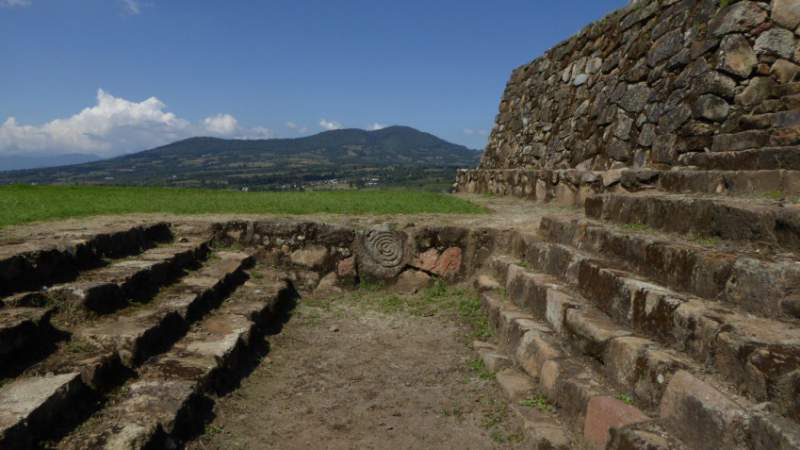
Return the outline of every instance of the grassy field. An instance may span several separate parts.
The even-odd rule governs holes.
[[[373,214],[413,214],[417,213],[472,214],[484,212],[481,208],[461,199],[446,195],[427,192],[402,190],[379,190],[322,192],[293,192],[273,193],[269,192],[247,193],[233,191],[155,188],[72,186],[40,186],[12,185],[0,187],[0,227],[30,222],[111,214],[142,213],[195,214],[299,214],[332,213],[356,215]]]

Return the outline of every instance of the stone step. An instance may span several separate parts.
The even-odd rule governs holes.
[[[14,450],[25,450],[34,448],[34,435],[55,426],[62,419],[64,412],[70,409],[76,397],[84,395],[85,388],[81,380],[80,373],[75,372],[56,375],[48,375],[40,377],[29,377],[14,381],[0,388],[0,444],[3,449]]]
[[[800,109],[791,109],[783,111],[757,114],[741,116],[738,120],[739,122],[739,129],[746,130],[751,130],[775,128],[781,128],[800,125]]]
[[[575,426],[582,427],[584,439],[590,448],[678,449],[686,447],[696,449],[794,448],[785,443],[796,444],[800,427],[797,423],[767,412],[745,399],[729,393],[722,383],[709,376],[692,363],[646,339],[627,335],[589,310],[579,301],[566,313],[561,333],[523,310],[491,294],[484,294],[483,303],[500,337],[510,348],[518,363],[530,374],[539,379],[543,390],[561,409],[561,415]],[[581,356],[587,354],[600,359],[600,364],[591,365]],[[642,409],[635,408],[621,393],[633,398]],[[781,444],[771,447],[757,443]],[[680,442],[671,436],[680,436]]]
[[[197,238],[150,249],[134,257],[117,261],[107,266],[82,273],[76,281],[55,286],[47,290],[16,294],[6,299],[7,305],[25,305],[0,309],[0,320],[14,311],[28,312],[49,311],[45,322],[24,322],[15,335],[0,336],[0,347],[6,345],[24,350],[19,346],[25,345],[24,351],[18,351],[13,355],[7,355],[0,349],[0,377],[12,375],[55,350],[57,340],[64,337],[67,331],[97,314],[107,314],[127,306],[133,301],[145,301],[155,295],[160,288],[183,274],[185,269],[193,267],[207,256],[209,250],[207,240]]]
[[[0,249],[0,296],[8,295],[17,292],[37,289],[54,283],[68,281],[75,278],[80,271],[102,265],[105,258],[118,258],[138,253],[157,244],[170,241],[172,237],[170,226],[167,222],[129,227],[121,226],[105,233],[90,236],[80,235],[71,236],[64,240],[46,247],[36,248],[25,242],[4,244]]]
[[[25,357],[31,353],[37,352],[39,348],[48,344],[52,344],[56,334],[50,323],[50,318],[53,312],[53,308],[17,307],[0,308],[0,371],[12,364],[14,360]]]
[[[727,240],[752,242],[772,248],[780,248],[790,251],[800,250],[800,205],[784,204],[763,200],[737,200],[726,198],[692,197],[675,195],[637,194],[633,195],[617,194],[604,194],[587,199],[585,206],[586,215],[594,219],[624,224],[632,224],[657,230],[701,237],[719,238]]]
[[[800,170],[800,147],[796,146],[766,147],[748,150],[724,152],[710,152],[688,153],[680,155],[679,163],[686,166],[692,166],[707,170],[744,171],[777,170]]]
[[[652,186],[661,191],[673,193],[690,193],[744,196],[784,195],[788,200],[800,196],[800,171],[784,170],[684,170],[662,171],[632,170],[623,171],[621,179],[622,186],[631,191],[635,191]]]
[[[104,267],[84,272],[73,282],[56,285],[41,291],[18,293],[4,300],[6,304],[17,305],[56,305],[64,309],[84,308],[95,313],[108,314],[128,305],[132,301],[141,301],[151,297],[157,292],[159,288],[183,274],[184,270],[191,268],[204,260],[209,254],[209,241],[204,238],[188,238],[180,241],[153,248],[133,257],[115,261]]]
[[[732,152],[752,150],[758,150],[766,148],[778,148],[799,145],[797,126],[800,126],[800,114],[796,111],[788,111],[779,113],[745,117],[744,122],[745,128],[752,128],[745,131],[728,134],[719,134],[714,136],[711,146],[711,152]],[[770,129],[763,129],[766,125]]]
[[[790,111],[800,109],[800,95],[794,94],[781,97],[782,98],[764,100],[753,108],[753,113],[758,114],[776,113],[777,112]]]
[[[67,405],[75,409],[91,409],[92,404],[130,375],[131,371],[152,355],[165,351],[174,342],[186,333],[189,325],[217,306],[246,279],[244,270],[252,264],[252,257],[244,253],[218,252],[205,266],[160,293],[149,304],[82,324],[71,331],[71,338],[45,359],[31,367],[16,381],[0,388],[0,398],[15,399],[15,383],[25,383],[27,379],[36,380],[40,379],[61,381],[64,385],[76,383],[73,378],[63,379],[52,375],[77,374],[77,387],[65,388],[61,391],[67,398],[58,405]],[[37,390],[42,397],[29,399],[26,404],[32,407],[27,410],[19,410],[18,420],[0,427],[0,448],[21,436],[26,440],[41,440],[61,431],[28,426],[28,416],[35,413],[34,406],[48,402],[52,392],[45,390]],[[81,417],[70,410],[51,410],[50,415],[60,414],[62,426],[67,427]],[[6,404],[0,402],[0,411],[6,408]]]
[[[553,201],[581,207],[586,198],[593,194],[655,190],[673,193],[693,193],[752,197],[782,195],[789,199],[800,197],[800,171],[789,170],[696,170],[689,168],[676,168],[672,170],[662,170],[625,168],[605,171],[569,170],[532,170],[514,169],[492,170],[460,170],[458,174],[457,191],[468,193],[490,193],[500,195],[511,195],[527,199],[545,202]]]
[[[109,313],[127,305],[131,301],[143,301],[153,296],[161,286],[170,282],[183,274],[185,270],[192,268],[206,259],[210,253],[209,242],[206,238],[191,238],[184,241],[149,250],[134,258],[117,262],[101,269],[87,273],[74,283],[50,289],[47,294],[57,301],[76,301],[86,308],[98,313]]]
[[[687,354],[706,367],[711,368],[734,387],[738,393],[756,401],[772,401],[779,412],[795,420],[800,420],[800,407],[794,400],[800,391],[800,328],[792,324],[754,316],[725,307],[715,302],[680,294],[614,268],[609,268],[607,264],[568,247],[531,240],[527,245],[524,261],[533,269],[552,275],[571,287],[592,305],[619,325],[663,344],[679,352]],[[495,258],[491,265],[498,271],[508,263],[508,258]],[[568,302],[555,298],[549,301],[555,308]]]
[[[279,312],[292,297],[289,283],[272,278],[271,280],[250,280],[216,311],[195,326],[167,352],[149,361],[138,370],[138,377],[125,385],[114,399],[88,421],[55,446],[61,449],[181,448],[183,441],[202,429],[213,402],[212,395],[226,390],[239,371],[260,336],[259,326],[276,319]]]
[[[770,90],[770,95],[774,98],[792,96],[800,94],[800,82],[789,82],[791,83],[779,84],[773,85]]]
[[[489,363],[485,366],[495,374],[495,379],[511,402],[510,409],[522,420],[525,431],[534,449],[567,450],[573,448],[573,434],[568,431],[560,419],[554,408],[547,404],[542,402],[535,380],[525,373],[513,367],[512,358],[503,354],[502,350],[491,344],[485,343],[479,343],[476,349],[484,362],[502,360],[503,364],[496,366]]]
[[[722,245],[722,242],[683,241],[675,236],[663,237],[654,232],[624,230],[593,221],[546,216],[540,221],[540,232],[547,241],[570,246],[612,260],[617,266],[642,275],[671,289],[727,303],[750,313],[763,317],[783,319],[800,319],[800,298],[796,294],[796,288],[800,283],[800,261],[792,257],[769,257],[759,250],[747,252],[745,246]]]
[[[539,381],[535,391],[543,393],[546,398],[558,407],[558,415],[578,438],[572,442],[582,448],[603,449],[609,441],[613,429],[652,420],[645,412],[618,399],[626,392],[615,387],[600,370],[601,366],[593,359],[585,356],[559,339],[559,334],[548,324],[491,292],[482,293],[482,304],[502,344],[514,357],[515,362],[524,370],[527,375]],[[496,375],[498,380],[513,399],[515,392],[523,392],[525,386],[518,371],[506,369]],[[668,448],[681,448],[676,445]]]
[[[568,343],[568,347],[581,355],[593,358],[600,363],[601,370],[608,379],[617,386],[628,388],[628,394],[633,395],[644,408],[655,408],[659,403],[665,387],[673,373],[678,370],[689,369],[699,373],[704,369],[693,361],[672,350],[664,348],[657,342],[637,336],[628,328],[617,324],[580,295],[550,276],[531,272],[515,264],[510,264],[507,269],[505,289],[509,300],[520,309],[531,314],[536,320],[545,321],[552,330],[559,335],[559,341]],[[560,347],[551,341],[552,348]]]

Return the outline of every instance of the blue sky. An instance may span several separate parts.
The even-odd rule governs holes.
[[[4,63],[0,75],[0,153],[94,153],[108,156],[142,149],[196,134],[230,137],[295,137],[338,127],[368,128],[397,124],[412,126],[474,148],[484,147],[504,86],[512,69],[527,62],[592,21],[626,4],[626,0],[539,1],[525,0],[466,1],[440,0],[367,1],[275,0],[0,0],[0,55]]]

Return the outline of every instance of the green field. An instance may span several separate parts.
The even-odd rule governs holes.
[[[73,186],[41,186],[12,185],[0,187],[0,227],[30,222],[100,215],[136,213],[195,214],[300,214],[331,213],[355,215],[374,214],[408,214],[423,213],[468,214],[483,213],[483,209],[464,200],[447,195],[428,192],[404,190],[376,190],[309,192],[245,192],[215,190],[156,188]]]

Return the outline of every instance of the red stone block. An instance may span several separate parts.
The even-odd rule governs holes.
[[[609,441],[611,428],[618,428],[633,424],[650,420],[650,418],[642,413],[639,409],[635,407],[613,398],[605,396],[592,397],[588,404],[584,428],[584,439],[589,444],[590,448],[600,450],[604,449]]]

